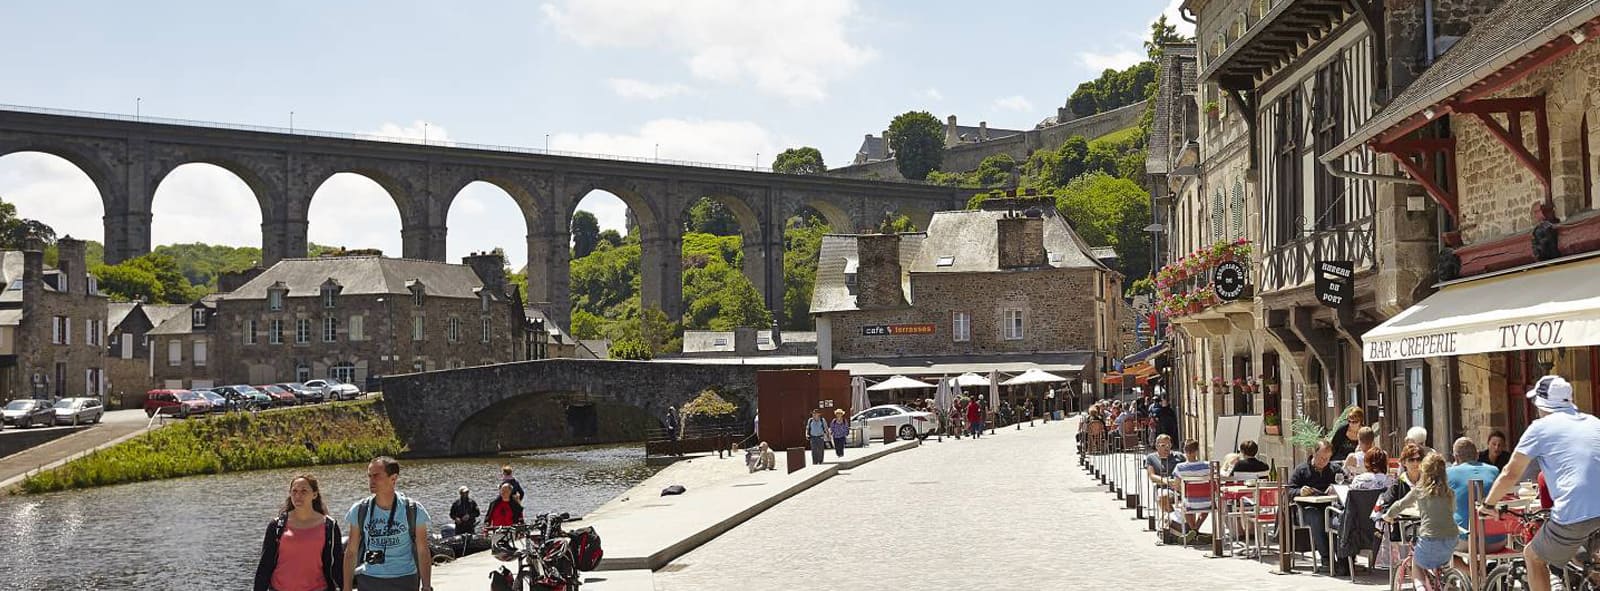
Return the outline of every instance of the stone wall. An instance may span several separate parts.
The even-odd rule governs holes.
[[[82,255],[82,243],[78,241],[77,256],[66,267],[75,270],[76,279],[68,281],[71,291],[49,291],[44,286],[42,253],[37,250],[24,252],[23,300],[23,316],[14,332],[17,366],[6,369],[5,398],[99,396],[88,388],[88,370],[99,370],[102,392],[105,386],[103,357],[107,313],[106,296],[87,293],[88,278]],[[57,316],[68,320],[63,343],[54,342],[54,323]],[[74,249],[63,248],[62,257],[69,258]]]
[[[386,408],[398,435],[415,456],[434,456],[491,453],[497,450],[588,441],[635,439],[644,426],[657,427],[668,406],[680,406],[710,387],[738,406],[741,420],[752,419],[756,398],[756,372],[761,369],[789,369],[793,367],[602,360],[549,359],[384,377],[383,384]],[[563,413],[582,414],[578,407],[591,407],[596,416],[559,419]],[[514,423],[530,420],[548,429],[529,428]],[[595,431],[585,434],[580,426],[591,420]]]
[[[1600,98],[1600,44],[1590,42],[1570,54],[1534,72],[1526,78],[1489,98],[1507,98],[1546,95],[1552,155],[1552,188],[1558,216],[1563,219],[1596,207],[1596,195],[1583,195],[1582,164],[1595,171],[1599,162],[1582,163],[1580,158],[1582,123],[1587,114],[1590,151],[1600,152]],[[1532,173],[1515,159],[1509,150],[1491,135],[1475,116],[1451,115],[1451,127],[1457,139],[1456,151],[1462,238],[1467,245],[1529,230],[1534,226],[1533,207],[1543,199],[1543,188]],[[1525,146],[1537,146],[1532,114],[1524,117],[1523,131]]]

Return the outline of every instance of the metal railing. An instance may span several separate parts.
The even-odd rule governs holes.
[[[349,140],[369,141],[538,155],[594,159],[768,173],[772,172],[770,167],[706,162],[648,157],[593,153],[498,144],[482,144],[445,140],[350,132],[343,132],[182,119],[18,105],[0,104],[0,110],[45,115],[66,116],[140,123],[194,127]]]

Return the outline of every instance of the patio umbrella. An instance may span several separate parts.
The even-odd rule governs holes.
[[[962,387],[974,387],[990,385],[992,379],[969,372],[954,378],[955,384]]]
[[[999,376],[997,370],[991,370],[988,380],[989,391],[988,392],[988,401],[989,409],[993,410],[997,410],[999,405]]]
[[[852,394],[851,403],[852,407],[850,412],[853,415],[867,409],[871,406],[866,391],[865,379],[859,375],[851,378],[851,390]]]
[[[918,389],[935,388],[936,386],[900,375],[896,375],[884,381],[866,388],[867,391],[883,391],[907,389]]]
[[[937,409],[947,409],[952,405],[956,380],[954,378],[946,379],[941,378],[935,397],[935,404]]]
[[[1066,382],[1068,379],[1035,368],[1026,371],[1022,374],[1002,382],[1001,385],[1020,385],[1046,383]]]

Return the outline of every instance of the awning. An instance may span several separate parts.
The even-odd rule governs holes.
[[[1122,361],[1125,366],[1130,366],[1155,356],[1165,353],[1168,349],[1168,345],[1165,342],[1124,357]]]
[[[1020,355],[960,356],[915,358],[911,357],[866,360],[862,359],[837,362],[832,369],[848,370],[852,375],[871,376],[888,376],[900,374],[910,376],[954,376],[968,372],[984,375],[993,370],[1009,374],[1021,373],[1029,369],[1036,369],[1062,375],[1080,372],[1092,361],[1092,354],[1086,352]]]
[[[1380,361],[1538,349],[1600,345],[1600,259],[1592,258],[1583,261],[1544,267],[1450,285],[1366,333],[1362,338],[1364,361]]]

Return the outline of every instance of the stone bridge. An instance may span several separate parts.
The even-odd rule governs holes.
[[[738,406],[741,420],[752,420],[756,397],[756,371],[763,369],[785,369],[781,366],[599,360],[549,359],[384,377],[383,386],[386,410],[401,440],[408,445],[411,455],[423,457],[493,453],[500,450],[575,444],[640,440],[646,428],[658,428],[668,406],[680,407],[709,387]]]
[[[446,257],[447,217],[454,197],[471,182],[483,181],[501,188],[517,203],[527,229],[529,302],[556,302],[551,314],[568,326],[570,218],[581,199],[592,190],[605,190],[624,200],[639,223],[642,243],[641,296],[646,306],[658,306],[674,319],[682,312],[681,233],[688,208],[703,196],[718,200],[737,216],[743,235],[745,272],[775,315],[783,310],[783,230],[785,221],[806,206],[819,211],[836,232],[852,232],[875,224],[888,212],[904,213],[923,228],[934,211],[964,207],[962,190],[913,183],[788,174],[684,163],[581,157],[523,148],[423,142],[414,140],[40,110],[0,109],[0,156],[27,150],[63,157],[85,172],[98,189],[103,203],[107,263],[147,254],[151,248],[152,201],[157,187],[168,173],[186,163],[208,163],[232,172],[251,189],[261,208],[263,265],[307,254],[308,209],[314,192],[334,173],[352,173],[370,178],[387,191],[401,214],[403,257],[441,261]]]

